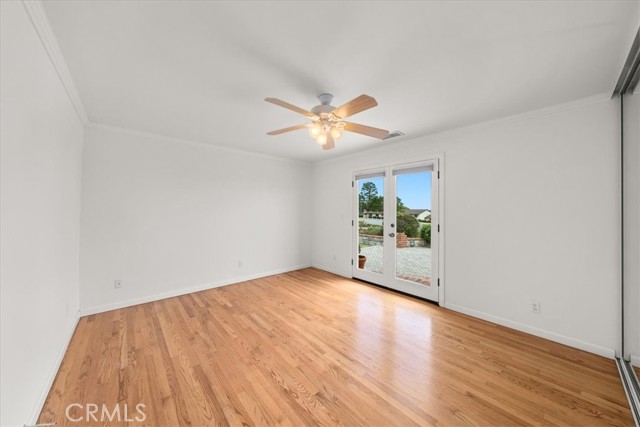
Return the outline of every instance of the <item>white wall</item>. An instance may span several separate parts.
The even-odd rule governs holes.
[[[310,203],[311,167],[306,164],[148,135],[102,129],[88,128],[86,132],[83,175],[81,239],[81,306],[83,312],[92,312],[235,281],[310,265]],[[123,280],[123,289],[114,290],[115,279]]]
[[[619,229],[620,225],[619,194],[619,121],[617,103],[600,96],[598,101],[591,100],[511,120],[506,120],[437,136],[427,137],[316,164],[314,174],[313,265],[350,277],[351,179],[352,171],[389,163],[416,161],[436,153],[444,153],[444,184],[445,210],[442,224],[445,235],[445,303],[449,307],[604,355],[612,356],[619,337]],[[541,301],[541,314],[530,313],[528,307],[531,298]]]
[[[79,286],[79,230],[81,159],[83,128],[51,62],[21,3],[2,1],[1,6],[0,88],[1,196],[0,226],[1,338],[1,425],[6,426],[33,422],[57,369],[59,362],[77,318]]]
[[[625,222],[625,261],[624,265],[625,281],[625,357],[631,356],[631,362],[640,367],[640,90],[633,95],[627,95],[624,99],[624,162]]]

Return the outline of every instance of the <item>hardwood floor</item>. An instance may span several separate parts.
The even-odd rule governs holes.
[[[499,426],[525,425],[630,426],[634,423],[613,361],[444,309],[422,301],[313,269],[307,269],[82,318],[39,418],[40,423],[56,421],[60,425],[92,425],[183,426],[246,425],[441,426],[456,425]],[[135,404],[144,403],[145,421],[101,422],[85,419],[88,402],[109,408],[127,405],[130,419],[138,415]],[[75,401],[85,406],[70,407],[73,420],[85,413],[84,423],[68,421],[64,409]]]

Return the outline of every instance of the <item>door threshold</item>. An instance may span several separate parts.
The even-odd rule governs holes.
[[[434,305],[440,307],[439,303],[435,301],[424,298],[408,293],[389,287],[354,277],[351,277],[352,280],[365,284],[369,285],[388,291],[410,297],[411,298],[426,302]]]

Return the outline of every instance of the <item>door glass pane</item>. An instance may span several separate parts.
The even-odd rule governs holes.
[[[397,211],[396,232],[396,278],[413,282],[423,285],[431,286],[431,212],[432,202],[431,189],[432,171],[420,171],[420,172],[400,174],[395,177],[397,200],[396,207]]]
[[[357,179],[358,191],[358,250],[359,254],[358,261],[358,268],[363,270],[381,274],[383,273],[384,211],[384,177],[381,176],[367,178]]]

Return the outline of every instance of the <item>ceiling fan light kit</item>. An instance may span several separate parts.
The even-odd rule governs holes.
[[[385,130],[343,121],[347,117],[377,106],[376,100],[368,95],[362,95],[337,108],[331,105],[333,98],[331,94],[324,93],[318,96],[320,103],[309,111],[275,98],[264,98],[268,102],[283,107],[307,117],[312,122],[305,124],[268,132],[267,135],[275,135],[307,127],[309,136],[326,150],[334,148],[337,140],[347,131],[382,139],[386,138],[390,133]]]

